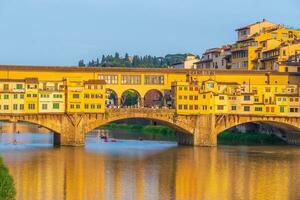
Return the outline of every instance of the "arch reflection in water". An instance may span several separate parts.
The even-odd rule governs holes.
[[[300,149],[293,147],[228,147],[212,148],[178,147],[173,143],[167,143],[143,141],[120,141],[120,143],[111,143],[89,142],[85,148],[60,148],[26,149],[19,151],[14,146],[0,151],[15,180],[18,193],[18,199],[118,199],[147,199],[151,200],[160,199],[176,199],[180,200],[201,199],[299,199],[300,175],[299,169],[300,165]]]

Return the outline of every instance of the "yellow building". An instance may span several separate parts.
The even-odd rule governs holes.
[[[61,113],[65,112],[65,94],[64,85],[63,81],[40,81],[39,84],[39,113]]]
[[[231,68],[247,69],[251,70],[256,69],[278,70],[277,62],[285,60],[296,52],[289,47],[283,49],[279,49],[282,53],[281,57],[278,57],[276,48],[283,46],[287,43],[292,43],[292,41],[297,41],[298,38],[300,38],[300,30],[290,29],[285,27],[281,25],[277,25],[267,21],[263,20],[263,21],[240,28],[236,30],[238,34],[238,41],[233,45],[231,50],[232,52]],[[272,61],[272,59],[268,62],[269,57],[274,57]]]
[[[149,91],[156,91],[163,94],[163,103],[167,102],[168,93],[172,89],[173,105],[179,114],[191,115],[196,114],[224,113],[273,114],[297,115],[297,103],[292,107],[286,103],[293,102],[287,97],[299,95],[298,86],[300,77],[296,74],[292,73],[271,72],[263,71],[223,70],[212,70],[146,69],[108,68],[49,67],[21,67],[23,66],[3,67],[0,66],[0,73],[1,113],[23,112],[28,113],[73,112],[101,113],[105,112],[105,101],[106,91],[115,91],[119,99],[127,90],[133,90],[140,94],[140,98],[146,102]],[[32,74],[36,74],[36,78],[25,78]],[[18,93],[15,100],[13,97],[14,93]],[[281,97],[280,101],[278,98],[285,95],[285,100]],[[293,99],[294,104],[298,99]],[[11,76],[18,79],[10,79]],[[14,106],[17,110],[13,110]]]
[[[67,78],[64,83],[66,90],[66,112],[82,112],[84,105],[84,98],[83,94],[84,88],[83,80],[80,78]]]
[[[0,82],[0,113],[23,113],[24,111],[24,101],[25,85],[25,81],[21,79],[1,79]]]
[[[84,112],[91,113],[104,113],[105,111],[106,91],[105,85],[105,81],[103,80],[89,80],[84,82]]]
[[[39,86],[38,79],[39,78],[26,78],[25,81],[25,86],[24,105],[24,112],[27,113],[38,113],[39,111],[39,91],[38,84]]]
[[[103,80],[89,80],[85,81],[81,78],[68,78],[65,80],[66,92],[66,101],[67,105],[66,108],[66,112],[76,112],[99,113],[104,113],[105,109],[105,102],[106,96],[105,81]]]
[[[236,82],[217,82],[211,78],[204,81],[198,81],[194,79],[184,82],[174,82],[172,88],[174,92],[175,102],[174,108],[175,107],[178,114],[190,115],[199,114],[232,114],[237,113],[242,114],[265,115],[273,115],[298,116],[300,111],[299,90],[298,85],[292,84],[284,84],[270,80],[264,84],[245,82],[241,84]]]

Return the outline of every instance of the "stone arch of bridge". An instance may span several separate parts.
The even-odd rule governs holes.
[[[15,120],[5,119],[0,118],[0,122],[16,123],[20,123],[24,122],[30,125],[30,124],[40,126],[44,128],[53,133],[53,144],[55,145],[59,145],[60,143],[60,137],[61,133],[59,127],[58,130],[55,126],[47,125],[47,123],[37,121],[33,120]]]
[[[233,128],[237,126],[246,124],[251,123],[257,123],[268,124],[277,128],[282,129],[288,131],[299,131],[299,135],[300,133],[300,123],[299,125],[297,124],[287,122],[274,120],[249,120],[243,122],[230,124],[230,125],[225,127],[221,126],[217,126],[216,129],[216,131],[217,135],[229,129]]]
[[[85,134],[86,134],[103,125],[114,122],[122,120],[131,119],[143,119],[153,121],[166,126],[176,131],[177,138],[177,142],[180,144],[187,145],[191,145],[193,144],[194,136],[192,132],[186,128],[166,120],[156,118],[142,117],[123,117],[119,118],[110,119],[103,121],[104,120],[95,121],[91,123],[87,126],[89,128],[85,130]]]
[[[89,128],[85,131],[86,133],[90,132],[95,129],[103,125],[111,123],[118,121],[129,119],[143,119],[156,122],[160,124],[164,125],[175,130],[176,131],[181,132],[185,134],[193,135],[194,134],[189,131],[191,130],[187,130],[187,129],[175,124],[176,123],[171,123],[171,122],[160,119],[155,118],[139,117],[123,117],[121,118],[116,118],[103,121],[104,120],[95,121],[91,123],[87,126]]]
[[[47,125],[47,123],[41,122],[37,120],[38,121],[32,120],[15,120],[17,121],[8,119],[3,118],[5,119],[0,118],[0,122],[16,123],[20,123],[24,122],[30,124],[40,126],[54,133],[59,134],[60,134],[60,129],[55,127],[50,124]]]
[[[251,123],[259,124],[263,125],[267,125],[270,127],[276,128],[277,131],[274,133],[273,134],[290,144],[295,144],[299,145],[300,143],[300,124],[274,120],[250,120],[248,121],[239,123],[231,124],[231,125],[226,127],[226,128],[217,126],[216,130],[216,134],[218,135],[223,132],[229,129],[236,127],[240,125],[245,125]]]

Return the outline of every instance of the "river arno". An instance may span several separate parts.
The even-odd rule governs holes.
[[[115,143],[105,143],[93,136],[88,136],[86,148],[53,148],[49,143],[51,139],[50,135],[17,134],[13,135],[1,134],[0,153],[14,178],[17,190],[17,199],[28,200],[58,200],[62,199],[75,200],[85,199],[90,200],[99,199],[126,200],[143,199],[154,200],[159,199],[163,200],[174,199],[182,200],[217,199],[276,199],[280,200],[289,199],[300,199],[300,148],[287,146],[270,146],[248,147],[242,146],[210,148],[178,147],[175,143],[151,141],[119,141]],[[23,143],[16,145],[8,144],[14,137]]]

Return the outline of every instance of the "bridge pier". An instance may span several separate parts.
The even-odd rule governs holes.
[[[60,134],[59,139],[57,142],[58,145],[63,146],[84,146],[85,144],[85,135],[84,124],[85,118],[84,120],[84,115],[76,114],[66,114],[61,120],[61,130]]]
[[[215,128],[215,122],[216,120],[215,115],[211,114],[202,114],[204,115],[199,115],[195,116],[196,118],[194,126],[194,132],[193,137],[194,135],[193,141],[193,145],[196,146],[212,147],[217,146],[217,134]]]

